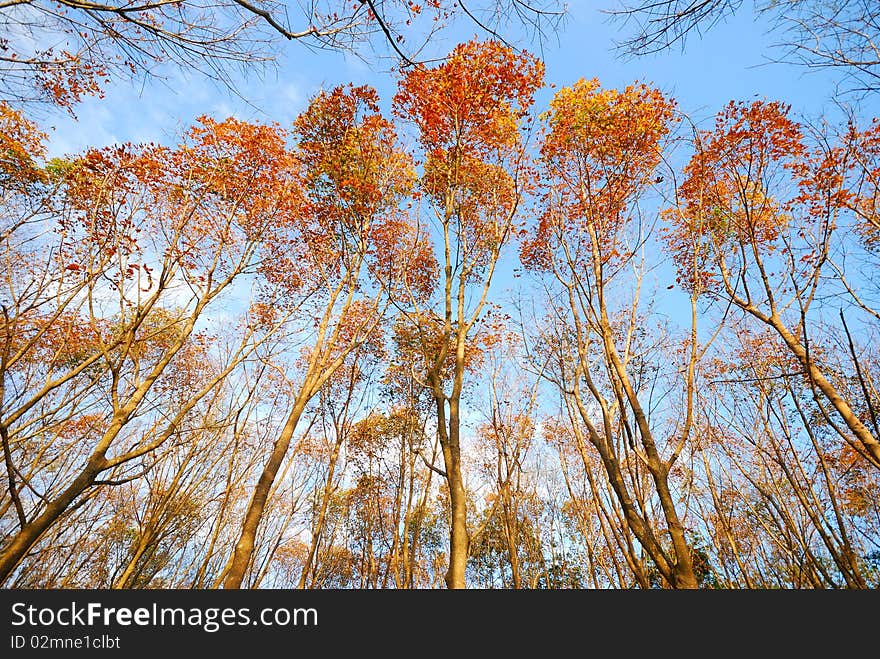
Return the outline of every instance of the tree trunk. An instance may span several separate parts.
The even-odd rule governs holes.
[[[257,530],[263,515],[270,491],[286,454],[298,422],[305,408],[306,398],[302,397],[296,401],[281,433],[274,445],[268,461],[261,474],[247,509],[238,542],[228,563],[223,588],[228,589],[236,589],[240,588],[253,557]]]
[[[93,484],[104,467],[104,458],[102,454],[93,456],[79,475],[57,498],[49,502],[41,514],[33,520],[22,527],[9,544],[0,555],[0,584],[4,583],[10,575],[42,536],[68,508],[74,500]]]
[[[459,456],[454,456],[453,460],[456,465],[449,474],[450,501],[451,509],[450,544],[450,554],[449,565],[445,579],[448,589],[462,589],[466,587],[465,573],[469,549],[469,539],[467,529],[466,495],[461,474]]]
[[[450,542],[449,563],[445,577],[446,586],[450,589],[466,589],[466,568],[470,542],[467,529],[467,498],[462,476],[459,437],[459,401],[454,397],[450,399],[448,425],[445,412],[445,397],[441,395],[437,397],[439,429],[450,499]]]

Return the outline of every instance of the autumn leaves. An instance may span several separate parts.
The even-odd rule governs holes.
[[[589,482],[590,504],[569,491],[568,513],[586,528],[600,519],[603,549],[623,585],[705,586],[707,558],[698,549],[683,476],[715,441],[742,463],[708,411],[728,399],[705,378],[726,373],[718,360],[706,366],[713,342],[724,330],[754,347],[740,356],[782,365],[802,388],[797,403],[818,417],[835,448],[815,455],[849,465],[880,467],[873,382],[859,359],[860,332],[815,311],[823,290],[871,319],[880,318],[863,290],[866,278],[843,263],[853,245],[868,266],[880,234],[877,212],[880,153],[878,126],[819,131],[797,124],[780,102],[731,103],[710,130],[687,132],[675,101],[645,83],[614,90],[587,79],[556,91],[545,113],[535,113],[535,97],[545,80],[541,61],[495,42],[461,43],[441,64],[405,69],[387,118],[374,89],[347,85],[318,93],[290,127],[204,117],[173,146],[125,144],[43,164],[43,135],[14,109],[0,105],[4,262],[1,423],[7,488],[0,579],[8,581],[48,536],[62,535],[76,514],[116,506],[120,486],[153,504],[126,564],[108,581],[119,588],[137,585],[174,523],[180,541],[202,505],[210,508],[188,584],[234,588],[258,584],[279,556],[302,562],[292,580],[302,586],[323,584],[319,562],[336,551],[327,541],[345,450],[371,464],[399,445],[395,495],[384,497],[395,520],[385,583],[416,584],[418,535],[401,521],[426,519],[433,478],[440,476],[448,544],[437,552],[448,588],[466,587],[470,560],[485,544],[470,488],[462,393],[481,378],[486,356],[512,331],[528,349],[518,370],[535,376],[526,405],[482,433],[498,450],[497,503],[517,586],[529,581],[519,574],[520,504],[511,483],[523,475],[526,449],[540,426],[553,433],[568,486],[582,475]],[[689,324],[663,359],[652,361],[644,275],[652,268],[647,247],[671,260],[690,307]],[[494,305],[493,281],[504,255],[515,250],[532,277],[535,317],[518,327]],[[273,507],[291,474],[308,463],[313,483],[313,519],[302,547],[285,535],[289,521]],[[355,392],[376,390],[376,371],[395,405],[354,418]],[[847,584],[867,584],[851,546],[828,537]],[[671,405],[658,407],[652,393],[660,372]],[[539,388],[559,403],[556,416],[539,407]],[[319,418],[330,427],[319,450],[311,433]],[[722,502],[707,458],[707,491]],[[227,478],[220,494],[210,491],[218,472]],[[840,354],[856,366],[848,376]],[[246,304],[230,302],[244,289]]]

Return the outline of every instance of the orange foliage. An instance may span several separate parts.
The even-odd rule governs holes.
[[[591,236],[584,243],[583,252],[574,253],[578,262],[591,262],[594,248],[601,263],[626,255],[620,241],[620,232],[629,219],[628,207],[648,184],[662,156],[662,144],[674,119],[675,103],[658,90],[642,84],[631,85],[622,90],[602,89],[596,79],[588,81],[582,79],[572,86],[561,89],[551,101],[550,110],[542,115],[548,126],[540,149],[544,173],[544,209],[534,234],[526,238],[521,249],[522,262],[531,269],[546,270],[551,266],[554,251],[560,243],[574,236]]]
[[[418,229],[409,219],[391,213],[375,222],[371,235],[369,270],[372,277],[379,285],[387,287],[389,294],[397,299],[410,297],[417,302],[425,302],[435,290],[439,270],[431,242],[426,234]]]
[[[169,236],[165,255],[176,259],[186,268],[195,270],[214,260],[215,256],[248,241],[270,241],[272,231],[295,219],[299,199],[295,160],[285,145],[286,132],[276,125],[253,124],[231,118],[221,122],[202,116],[198,124],[184,134],[181,144],[175,147],[127,144],[91,150],[70,162],[63,172],[65,203],[74,211],[63,220],[63,230],[82,229],[88,243],[97,246],[106,257],[119,251],[130,256],[139,250],[142,236]],[[133,268],[145,266],[133,264],[125,275],[134,275]]]
[[[454,163],[440,159],[428,159],[422,184],[429,195],[442,204],[449,203],[455,210],[460,223],[461,240],[471,258],[474,267],[473,278],[479,278],[479,269],[487,265],[498,247],[508,239],[509,223],[519,201],[516,184],[513,177],[504,167],[463,155]]]
[[[62,422],[55,430],[58,436],[66,440],[75,442],[102,434],[107,421],[101,414],[87,414],[70,418]]]
[[[443,318],[432,312],[426,311],[415,317],[399,317],[394,326],[394,335],[397,357],[389,369],[389,379],[399,374],[405,379],[413,372],[425,383],[429,372],[438,372],[441,382],[452,378],[456,367],[456,339],[454,326],[446,333]],[[466,372],[475,373],[482,367],[486,351],[498,342],[502,331],[492,317],[489,322],[484,324],[467,342],[465,346],[463,367]]]
[[[788,204],[775,199],[772,188],[775,179],[785,170],[792,176],[804,170],[806,153],[800,126],[788,117],[789,108],[778,102],[756,101],[750,104],[732,102],[717,116],[714,130],[699,134],[696,152],[685,169],[685,178],[679,190],[680,205],[664,214],[670,225],[664,232],[664,239],[672,252],[679,271],[678,281],[691,290],[710,286],[714,276],[710,260],[726,253],[737,243],[751,244],[759,252],[773,251],[775,241],[789,224]]]
[[[45,175],[34,161],[45,156],[45,133],[41,132],[34,123],[28,120],[18,111],[10,107],[7,103],[0,101],[0,188],[20,188],[25,185],[44,180]]]
[[[875,503],[880,495],[880,487],[875,475],[861,455],[854,450],[851,446],[844,444],[829,450],[822,457],[835,473],[840,474],[839,493],[845,511],[851,516],[865,516],[871,514],[874,510]]]
[[[265,270],[270,281],[292,292],[301,288],[320,289],[341,278],[356,276],[364,259],[378,286],[393,288],[401,286],[403,279],[423,296],[432,284],[421,271],[432,266],[432,260],[424,240],[401,209],[402,201],[410,194],[415,178],[410,158],[399,145],[393,124],[380,116],[375,89],[348,85],[318,94],[295,122],[293,131],[302,190],[296,218],[278,231],[269,245],[270,257]]]
[[[315,231],[337,230],[351,228],[395,207],[399,197],[409,192],[414,178],[410,159],[398,146],[393,124],[381,116],[378,106],[378,96],[372,87],[346,85],[317,95],[306,110],[295,121],[295,134],[298,140],[300,157],[304,166],[304,179],[308,194],[305,212]]]
[[[859,131],[852,125],[845,136],[843,145],[831,150],[823,161],[823,167],[820,172],[824,177],[814,176],[810,181],[817,179],[810,190],[813,199],[831,205],[849,208],[857,216],[856,229],[866,247],[876,250],[880,245],[880,121],[876,117],[869,128]]]
[[[371,460],[381,457],[383,453],[399,445],[401,438],[409,437],[411,441],[419,442],[420,437],[420,423],[418,417],[410,410],[402,408],[392,408],[387,415],[380,412],[372,412],[365,418],[354,424],[348,436],[348,450],[352,458],[356,461],[362,462]]]
[[[198,118],[198,124],[189,130],[178,153],[171,154],[164,167],[169,174],[178,173],[173,191],[182,199],[199,200],[200,194],[225,203],[221,218],[212,218],[213,208],[206,206],[205,212],[197,216],[198,222],[219,224],[227,213],[234,213],[238,223],[247,236],[252,239],[261,236],[268,223],[279,224],[292,221],[299,199],[299,181],[296,173],[297,161],[287,145],[288,132],[276,124],[263,125],[229,118],[221,122],[203,116]]]
[[[84,234],[81,252],[89,246],[96,246],[105,256],[112,256],[119,251],[128,256],[139,250],[137,233],[144,228],[134,214],[134,210],[129,203],[144,187],[144,182],[154,177],[155,166],[150,149],[127,144],[99,149],[90,149],[70,162],[62,172],[64,187],[64,204],[71,210],[59,220],[64,231],[82,230]]]
[[[509,238],[514,214],[525,184],[522,147],[519,130],[533,102],[533,95],[543,82],[543,63],[527,53],[517,53],[495,41],[483,42],[472,41],[457,46],[442,64],[433,68],[417,67],[408,71],[401,79],[394,100],[394,113],[415,123],[426,160],[421,185],[448,223],[455,217],[454,230],[468,278],[474,279],[495,258],[501,245]]]
[[[72,368],[100,350],[101,342],[108,339],[112,331],[112,323],[108,321],[98,323],[89,321],[78,314],[68,312],[56,316],[50,315],[35,315],[16,318],[15,322],[8,325],[0,318],[0,332],[10,335],[9,352],[13,354],[22,349],[30,342],[35,342],[23,353],[22,362],[45,368],[49,371]]]
[[[517,125],[533,102],[533,93],[542,84],[544,68],[543,63],[527,53],[516,54],[509,48],[495,41],[482,42],[471,41],[457,46],[441,65],[434,68],[419,66],[409,70],[401,80],[398,92],[394,98],[395,112],[399,117],[417,122],[421,144],[432,159],[439,160],[464,154],[480,159],[499,149],[513,145],[518,140]]]
[[[71,111],[73,106],[87,96],[102,96],[102,87],[109,82],[109,71],[107,67],[98,63],[96,59],[79,55],[63,50],[58,52],[48,51],[42,54],[47,60],[36,65],[34,80],[36,86],[49,101],[57,106]]]

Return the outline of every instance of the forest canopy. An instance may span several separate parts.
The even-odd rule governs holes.
[[[114,6],[32,1],[0,8],[5,24],[75,33],[81,50],[43,49],[39,39],[0,41],[0,175],[2,254],[0,337],[0,435],[4,459],[0,492],[0,585],[7,588],[876,588],[880,583],[880,294],[876,274],[880,244],[880,121],[859,111],[819,120],[798,114],[787,99],[733,99],[700,125],[684,110],[684,100],[646,80],[611,86],[591,74],[562,85],[540,55],[511,43],[499,29],[515,19],[542,31],[559,18],[555,6],[511,2],[503,15],[473,12],[463,3],[355,2],[296,28],[268,4],[175,2]],[[228,61],[254,65],[277,36],[333,48],[359,48],[375,37],[398,58],[391,94],[355,80],[315,91],[290,123],[205,114],[164,142],[119,142],[57,157],[44,114],[69,112],[121,76],[148,75],[161,58],[223,78]],[[453,45],[443,58],[421,61],[415,44],[455,17],[475,21],[484,33]]]

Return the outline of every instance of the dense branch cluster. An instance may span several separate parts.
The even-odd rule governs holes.
[[[348,51],[363,57],[371,52],[388,55],[410,67],[433,55],[425,52],[435,34],[462,21],[478,31],[503,41],[502,33],[523,32],[540,41],[563,22],[564,10],[555,0],[460,1],[456,0],[300,0],[289,2],[273,0],[113,0],[107,3],[85,0],[0,0],[0,98],[21,103],[45,102],[70,109],[85,96],[101,94],[111,79],[135,76],[163,76],[171,65],[207,76],[234,88],[237,69],[251,69],[274,60],[281,44],[292,40],[314,50]]]

